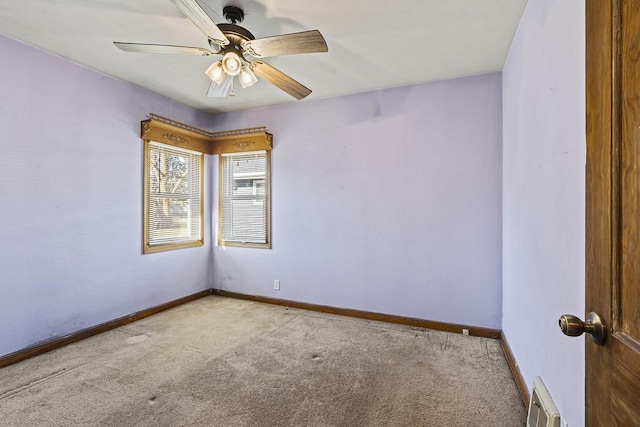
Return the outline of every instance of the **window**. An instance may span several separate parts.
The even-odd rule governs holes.
[[[270,157],[270,151],[263,150],[250,152],[221,154],[220,159],[219,221],[218,240],[219,245],[255,247],[262,248],[270,248],[270,185],[269,181]]]
[[[145,141],[145,184],[144,207],[144,253],[148,253],[203,245],[203,187],[202,183],[203,167],[203,154],[198,152],[172,146],[152,141]]]

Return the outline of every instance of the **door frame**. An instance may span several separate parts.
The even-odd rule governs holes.
[[[621,69],[620,40],[621,0],[586,0],[586,53],[586,136],[587,152],[586,161],[585,296],[586,312],[593,311],[601,314],[613,327],[616,321],[612,297],[617,290],[619,273],[620,249],[616,243],[620,236],[620,195]],[[595,345],[589,340],[585,340],[585,420],[587,426],[605,426],[609,421],[609,382],[608,371],[600,367],[610,366],[608,347]]]

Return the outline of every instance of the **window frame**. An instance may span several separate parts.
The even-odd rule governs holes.
[[[224,184],[223,174],[224,170],[223,165],[224,157],[246,155],[246,152],[237,152],[223,153],[226,155],[219,154],[218,171],[218,219],[217,240],[218,246],[241,247],[248,248],[271,249],[271,150],[255,150],[258,151],[265,151],[266,161],[265,193],[266,195],[266,243],[256,243],[229,241],[223,239],[222,229],[223,225],[223,207],[222,203],[223,191],[223,182]]]
[[[174,243],[150,244],[149,239],[149,216],[150,212],[149,205],[149,196],[150,178],[149,159],[150,155],[149,150],[153,147],[151,143],[164,145],[177,151],[184,150],[195,152],[197,151],[174,146],[163,142],[149,139],[144,139],[144,169],[143,202],[143,254],[148,254],[200,246],[204,246],[204,224],[205,220],[204,203],[204,178],[205,172],[204,163],[205,153],[200,152],[198,165],[199,171],[199,192],[200,204],[199,208],[200,214],[200,238],[198,239]]]

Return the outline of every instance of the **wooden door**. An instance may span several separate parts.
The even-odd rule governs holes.
[[[597,345],[586,339],[586,426],[640,426],[640,0],[586,0],[586,89],[587,151],[586,180],[586,310],[599,313],[607,324],[610,332],[605,347]]]

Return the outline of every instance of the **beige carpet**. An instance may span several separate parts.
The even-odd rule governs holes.
[[[526,414],[498,341],[306,311],[220,297],[211,296],[0,370],[0,426],[412,426],[524,426]]]

